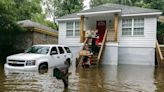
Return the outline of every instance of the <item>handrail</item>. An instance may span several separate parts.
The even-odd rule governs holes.
[[[156,46],[157,54],[159,55],[161,62],[163,59],[163,58],[160,47],[157,39]],[[158,62],[159,64],[159,61]]]
[[[88,38],[86,38],[82,47],[80,51],[84,49],[84,47],[88,40]],[[76,57],[76,60],[78,58],[79,60],[80,56],[80,52]],[[77,66],[79,66],[79,63],[81,62],[78,62]]]
[[[109,29],[106,29],[103,40],[101,46],[98,56],[97,60],[98,64],[99,64],[101,57],[104,46],[106,41],[108,30]]]
[[[82,47],[80,51],[83,50],[84,47],[87,42],[88,38],[86,38]],[[80,54],[77,54],[79,55],[75,58],[79,58]]]

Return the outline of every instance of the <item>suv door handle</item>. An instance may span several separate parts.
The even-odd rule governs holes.
[[[60,56],[57,56],[57,58],[60,58]]]

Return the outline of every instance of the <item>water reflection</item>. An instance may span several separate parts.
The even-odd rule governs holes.
[[[71,66],[70,71],[72,73],[69,77],[69,85],[68,89],[64,89],[64,86],[61,80],[57,80],[57,79],[53,77],[53,69],[49,69],[48,73],[44,74],[40,74],[39,72],[15,72],[15,70],[11,71],[6,71],[6,69],[4,74],[3,69],[3,68],[4,67],[0,66],[0,75],[1,73],[0,80],[0,92],[29,92],[152,92],[156,91],[161,92],[164,90],[164,73],[163,68],[155,68],[152,66],[139,66],[129,65],[109,66],[104,65],[99,68],[95,68],[85,69],[82,68],[76,69],[75,66]]]
[[[119,86],[119,90],[123,90],[133,92],[131,91],[136,92],[151,92],[155,91],[156,88],[154,84],[154,67],[152,66],[140,66],[128,65],[130,66],[126,65],[121,65],[123,66],[119,66],[118,69],[118,81],[121,86],[120,88]]]
[[[64,91],[63,90],[62,82],[60,82],[53,77],[52,74],[52,69],[49,69],[48,73],[46,74],[40,74],[36,71],[37,72],[29,71],[31,72],[23,71],[16,71],[15,73],[15,70],[11,71],[12,70],[5,70],[6,77],[4,82],[3,83],[4,87],[6,92],[14,91],[18,92],[16,91],[33,92],[55,92],[57,90],[60,92]]]
[[[100,92],[109,92],[113,91],[120,92],[126,92],[124,91],[131,92],[151,92],[155,91],[156,88],[154,84],[154,67],[150,66],[139,66],[125,65],[121,65],[119,66],[102,66],[101,69],[95,69],[81,70],[81,69],[77,72],[81,72],[80,73],[79,89],[82,90],[79,92],[89,92],[93,91]]]
[[[154,84],[155,84],[157,88],[156,91],[159,92],[163,92],[164,90],[164,68],[158,68],[160,67],[156,68],[155,69],[154,76],[155,80],[156,80]]]

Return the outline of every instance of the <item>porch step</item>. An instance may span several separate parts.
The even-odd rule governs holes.
[[[164,47],[162,46],[160,46],[161,51],[163,58],[164,56]]]
[[[92,65],[97,65],[97,62],[92,62],[91,66]]]

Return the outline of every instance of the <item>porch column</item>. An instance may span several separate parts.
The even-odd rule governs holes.
[[[81,16],[80,19],[80,42],[82,43],[84,40],[84,16]]]
[[[118,39],[117,37],[118,37],[117,33],[118,35],[118,14],[114,14],[114,39],[117,43]]]

